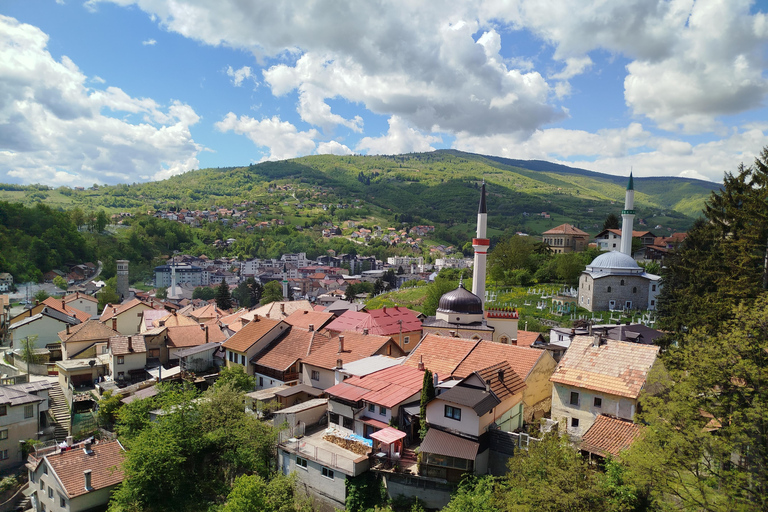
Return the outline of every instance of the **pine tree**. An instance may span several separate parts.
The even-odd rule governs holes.
[[[226,282],[226,280],[222,280],[221,284],[217,287],[215,295],[215,299],[217,307],[221,310],[228,310],[232,308],[232,298],[230,293],[229,286]]]
[[[420,424],[419,437],[423,440],[426,435],[428,429],[426,419],[426,406],[435,396],[435,391],[432,372],[430,370],[426,369],[424,373],[423,383],[420,402]]]

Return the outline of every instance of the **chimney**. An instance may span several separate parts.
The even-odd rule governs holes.
[[[370,334],[369,333],[369,329],[368,328],[364,328],[363,330],[363,334],[366,335]]]
[[[32,309],[31,307],[28,311],[29,313],[29,317],[33,316],[32,315]]]
[[[592,345],[594,347],[599,347],[601,342],[601,339],[599,334],[597,334],[593,336],[593,340]]]
[[[281,314],[285,315],[285,305],[286,304],[282,303],[280,305],[280,310]]]
[[[336,368],[339,369],[343,368],[343,360],[340,358],[338,358],[336,362]]]
[[[84,470],[85,489],[88,491],[92,490],[91,479],[91,475],[92,471],[90,469],[88,470]]]
[[[209,330],[207,324],[204,328],[205,334],[205,343],[207,344],[209,341]]]
[[[114,317],[112,319],[112,329],[115,331],[117,331],[117,319],[118,318]]]
[[[425,366],[423,362],[423,358],[420,354],[420,356],[418,364],[418,370],[421,371],[425,371]]]
[[[309,324],[308,328],[310,332],[313,332],[314,330],[314,324]]]
[[[84,443],[84,449],[83,447],[84,453],[86,453],[88,455],[93,455],[93,452],[91,448],[92,444],[90,441]]]
[[[68,323],[66,326],[66,334],[69,335],[70,335],[70,326]]]
[[[437,372],[433,373],[433,384],[436,388],[438,386],[439,382],[439,380]]]
[[[35,304],[36,306],[40,304],[40,301],[39,300],[35,300]]]
[[[308,312],[307,310],[303,310],[303,314],[305,315],[309,313]]]
[[[343,353],[344,351],[344,335],[339,335],[339,353]]]
[[[71,447],[73,443],[73,436],[67,436],[66,439],[66,445],[69,447]]]
[[[501,369],[498,372],[498,378],[501,383],[505,382],[504,381],[505,370]]]
[[[457,334],[455,330],[450,330],[449,333],[450,337],[456,337],[456,333]]]
[[[383,313],[386,314],[386,306],[384,306],[383,309]]]
[[[62,308],[66,313],[66,305],[65,300],[62,296],[61,303]]]
[[[127,338],[128,344],[128,352],[133,352],[132,343],[132,336],[128,336]]]

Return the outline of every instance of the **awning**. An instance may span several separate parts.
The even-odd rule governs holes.
[[[442,431],[435,428],[430,428],[427,433],[421,444],[421,453],[428,453],[459,458],[469,460],[475,460],[479,447],[479,443],[457,436]]]
[[[391,444],[407,436],[405,433],[391,427],[387,427],[371,434],[370,433],[370,437],[379,441],[386,444]]]
[[[360,420],[361,421],[365,424],[372,426],[376,428],[381,429],[389,428],[389,425],[387,423],[377,420],[366,417],[361,417]]]

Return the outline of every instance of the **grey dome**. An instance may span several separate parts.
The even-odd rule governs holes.
[[[637,262],[632,257],[618,251],[612,251],[600,255],[593,260],[589,266],[595,269],[599,268],[614,269],[636,269],[640,268]]]
[[[462,283],[456,289],[443,295],[439,301],[438,312],[453,314],[483,314],[483,309],[482,300],[476,295],[464,288]]]

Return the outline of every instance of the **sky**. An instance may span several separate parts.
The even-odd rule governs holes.
[[[431,1],[289,0],[4,0],[0,5],[0,183],[84,186],[158,180],[199,168],[238,166],[315,154],[399,154],[449,148],[516,159],[539,159],[616,175],[692,177],[718,182],[741,163],[749,166],[768,143],[768,0],[453,0]]]

